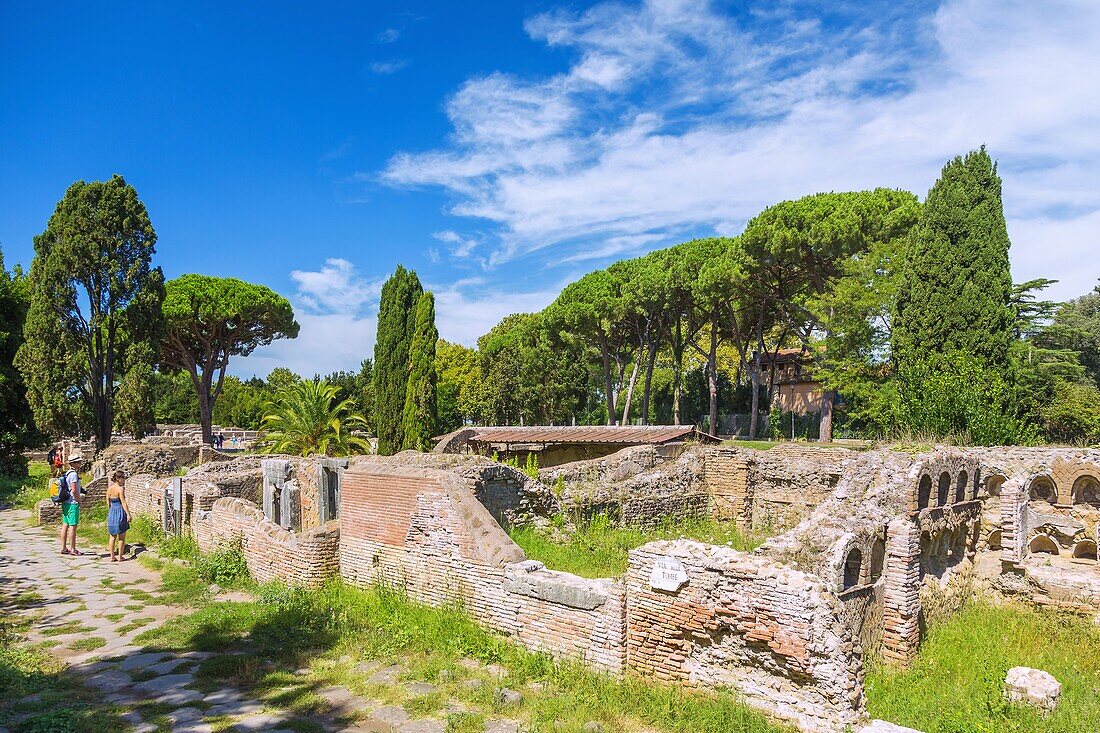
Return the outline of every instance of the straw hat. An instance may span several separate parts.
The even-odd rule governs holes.
[[[78,451],[70,455],[68,461],[70,464],[77,463],[83,463],[84,460],[82,454]]]

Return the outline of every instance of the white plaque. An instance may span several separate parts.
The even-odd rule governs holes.
[[[682,564],[677,558],[665,556],[657,559],[654,564],[650,577],[650,588],[676,592],[688,581],[688,576]]]

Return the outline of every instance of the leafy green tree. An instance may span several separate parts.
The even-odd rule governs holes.
[[[478,404],[478,389],[481,382],[477,352],[467,347],[440,339],[436,346],[437,395],[437,428],[440,433],[447,433],[477,419],[480,412]]]
[[[1058,307],[1049,326],[1036,339],[1042,347],[1064,350],[1070,350],[1076,353],[1078,361],[1084,369],[1083,377],[1100,388],[1100,284],[1089,293],[1065,303]]]
[[[413,336],[410,344],[409,375],[402,423],[403,448],[424,451],[430,450],[432,446],[430,439],[434,434],[437,422],[437,397],[436,344],[439,338],[435,322],[434,296],[429,290],[421,294],[417,305]]]
[[[34,239],[35,254],[30,273],[30,307],[24,330],[26,342],[19,349],[16,361],[26,383],[28,399],[40,427],[56,434],[93,433],[100,450],[109,444],[115,421],[119,386],[132,369],[147,370],[162,328],[161,304],[164,297],[163,274],[151,264],[157,238],[143,203],[120,175],[103,182],[74,182],[57,206],[44,231]],[[131,392],[129,400],[142,397]]]
[[[899,364],[927,359],[930,355],[957,351],[974,357],[1006,377],[1015,318],[1011,302],[1013,291],[1008,255],[1010,246],[1003,212],[1001,182],[994,162],[983,147],[947,163],[930,191],[902,259],[892,337],[893,355]]]
[[[214,407],[212,417],[214,423],[223,426],[230,426],[245,429],[259,429],[264,416],[266,403],[274,396],[275,391],[270,389],[261,380],[255,379],[245,381],[228,374],[223,381],[221,393]],[[188,379],[188,388],[194,396],[194,392]]]
[[[197,424],[199,418],[197,396],[188,375],[181,372],[166,373],[158,371],[153,374],[152,387],[154,398],[154,415],[156,423],[173,424]]]
[[[365,416],[370,424],[373,424],[373,382],[372,377],[373,365],[371,359],[363,359],[358,372],[342,371],[328,375],[324,380],[339,387],[343,397],[350,398]]]
[[[285,367],[275,367],[268,375],[264,381],[264,387],[269,392],[271,397],[282,390],[303,381],[301,376],[297,374]]]
[[[28,308],[28,298],[25,278],[17,267],[13,274],[5,270],[2,250],[0,252],[0,476],[26,476],[26,462],[22,454],[23,450],[36,442],[37,435],[30,406],[27,402],[22,376],[14,364],[15,355],[24,338],[24,325]]]
[[[161,346],[161,365],[170,369],[179,369],[189,374],[198,399],[200,423],[204,442],[210,442],[213,410],[221,393],[230,357],[250,355],[257,347],[270,344],[277,338],[296,338],[299,328],[289,302],[265,286],[249,283],[233,278],[221,278],[195,274],[187,274],[168,282],[163,307],[165,330]]]
[[[381,293],[372,377],[374,398],[375,430],[378,441],[378,453],[389,456],[405,444],[402,427],[409,373],[409,351],[414,329],[418,302],[423,289],[416,273],[399,265],[393,275],[384,283]]]
[[[1040,419],[1046,437],[1054,442],[1095,444],[1100,443],[1100,390],[1094,384],[1060,381],[1054,385],[1051,396],[1040,407]]]
[[[154,390],[154,365],[153,346],[147,343],[138,343],[130,346],[130,352],[126,355],[133,365],[125,373],[117,388],[117,402],[116,423],[117,427],[129,433],[135,438],[139,439],[152,432],[156,424]]]
[[[258,445],[259,452],[308,456],[312,455],[341,456],[370,452],[369,440],[363,435],[368,427],[365,418],[354,410],[350,400],[340,400],[338,387],[320,381],[306,380],[282,388],[268,405],[261,425],[265,435]]]
[[[920,204],[910,192],[881,188],[869,191],[816,194],[770,206],[750,222],[741,238],[748,260],[743,290],[750,306],[742,320],[750,321],[756,356],[786,346],[789,338],[809,353],[818,353],[810,346],[815,334],[824,333],[826,338],[824,373],[838,379],[833,389],[850,387],[844,377],[865,376],[878,353],[875,341],[883,342],[887,308],[892,304],[895,288],[891,279],[879,275],[903,243],[920,215]],[[769,344],[765,338],[772,324],[778,329]],[[821,437],[828,439],[832,425],[825,424]],[[759,364],[750,373],[760,375]]]

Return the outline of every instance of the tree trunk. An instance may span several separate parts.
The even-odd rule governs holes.
[[[650,407],[652,380],[659,341],[655,339],[649,344],[648,359],[644,383],[642,410],[642,423],[648,426]]]
[[[632,369],[624,404],[621,424],[625,425],[629,424],[629,416],[633,393],[636,382],[636,378],[638,373],[639,360],[641,357],[641,352],[635,360]]]
[[[601,357],[605,388],[605,396],[607,411],[607,425],[614,425],[616,412],[615,407],[615,394],[613,390],[610,362],[610,357],[605,337],[601,334],[598,339],[601,352]]]
[[[832,442],[833,415],[833,410],[835,398],[835,392],[830,390],[826,390],[823,395],[821,410],[819,430],[819,442]]]
[[[683,354],[684,348],[682,340],[682,327],[681,318],[676,319],[674,342],[672,346],[673,356],[673,425],[682,425],[681,406],[681,398],[683,373]]]
[[[757,439],[759,410],[761,361],[762,351],[760,347],[763,338],[762,329],[763,314],[761,313],[757,322],[757,338],[758,344],[754,358],[754,364],[750,372],[750,379],[752,386],[752,397],[750,421],[749,439]]]
[[[712,324],[707,364],[709,399],[709,422],[710,434],[718,435],[718,382],[717,377],[716,354],[718,339],[717,322]]]

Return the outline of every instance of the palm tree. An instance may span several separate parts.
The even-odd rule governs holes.
[[[354,403],[349,399],[338,401],[338,387],[322,381],[304,380],[284,387],[266,406],[267,413],[261,423],[265,434],[258,447],[259,452],[306,456],[313,455],[344,456],[354,453],[371,453],[369,441],[354,431],[367,431],[368,423],[363,415],[354,411]]]

